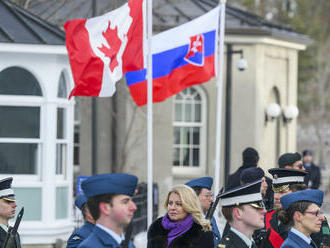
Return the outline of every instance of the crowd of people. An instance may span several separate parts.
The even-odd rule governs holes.
[[[183,184],[173,186],[168,193],[164,203],[166,214],[153,222],[147,230],[146,248],[207,248],[211,247],[228,248],[321,248],[330,247],[329,237],[330,233],[328,223],[320,208],[323,202],[323,192],[317,189],[320,185],[320,170],[312,161],[312,155],[310,151],[303,151],[303,159],[299,153],[285,153],[278,158],[278,167],[267,170],[272,178],[268,178],[262,168],[258,167],[259,155],[255,149],[248,148],[243,151],[243,164],[236,172],[229,176],[228,183],[215,198],[212,192],[213,178],[209,177],[196,178]],[[128,174],[102,174],[92,176],[82,182],[81,186],[84,194],[76,198],[75,204],[81,211],[86,223],[69,237],[66,247],[71,248],[134,247],[127,229],[137,208],[131,197],[136,193],[138,180],[136,176]],[[7,178],[0,181],[0,245],[2,246],[7,236],[8,226],[8,220],[14,217],[16,205],[14,192],[11,187],[13,178]],[[225,227],[220,231],[219,224],[214,215],[219,200],[221,212],[226,221]],[[10,247],[21,248],[19,234],[16,233]]]

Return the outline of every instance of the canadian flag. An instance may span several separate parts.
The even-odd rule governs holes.
[[[127,72],[144,69],[143,45],[144,35],[143,0],[131,0],[119,8],[96,18],[71,20],[65,23],[64,27],[66,34],[66,46],[68,53],[75,86],[71,93],[69,98],[76,95],[83,96],[111,96],[115,93],[116,87],[116,82],[121,79],[122,75]]]

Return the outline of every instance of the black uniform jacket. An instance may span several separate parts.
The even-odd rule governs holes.
[[[7,234],[7,232],[0,227],[0,247],[2,247],[5,241]],[[20,238],[18,234],[18,232],[15,237],[15,242],[14,246],[10,247],[11,248],[21,248]]]
[[[235,233],[231,230],[229,229],[226,235],[222,238],[219,246],[217,247],[222,248],[249,248],[245,242]]]
[[[193,223],[192,227],[188,231],[182,235],[176,238],[170,243],[169,248],[214,248],[213,235],[212,231],[203,231],[201,226],[197,223]],[[162,220],[162,217],[152,223],[148,231],[148,243],[147,248],[166,248],[168,240],[167,239],[167,235],[169,231],[163,228],[161,224]]]

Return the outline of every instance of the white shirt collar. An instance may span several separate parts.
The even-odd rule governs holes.
[[[113,238],[114,238],[117,243],[120,244],[125,238],[125,236],[123,232],[122,235],[119,235],[113,231],[107,228],[100,224],[96,224],[96,226],[97,226],[106,232]]]
[[[311,239],[312,238],[308,237],[296,229],[292,227],[290,231],[292,232],[301,238],[306,242],[309,244],[311,243]]]
[[[252,245],[252,240],[253,242],[252,238],[250,239],[245,235],[234,228],[232,227],[229,228],[235,233],[245,242],[248,247],[251,247]]]
[[[0,227],[5,231],[8,232],[8,226],[4,225],[5,224],[0,223]]]

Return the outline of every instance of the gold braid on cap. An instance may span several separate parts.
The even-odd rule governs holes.
[[[272,188],[274,192],[279,193],[283,191],[287,191],[285,190],[289,189],[290,184],[289,186],[289,184],[284,184],[286,185],[279,186],[277,187],[273,185]]]

